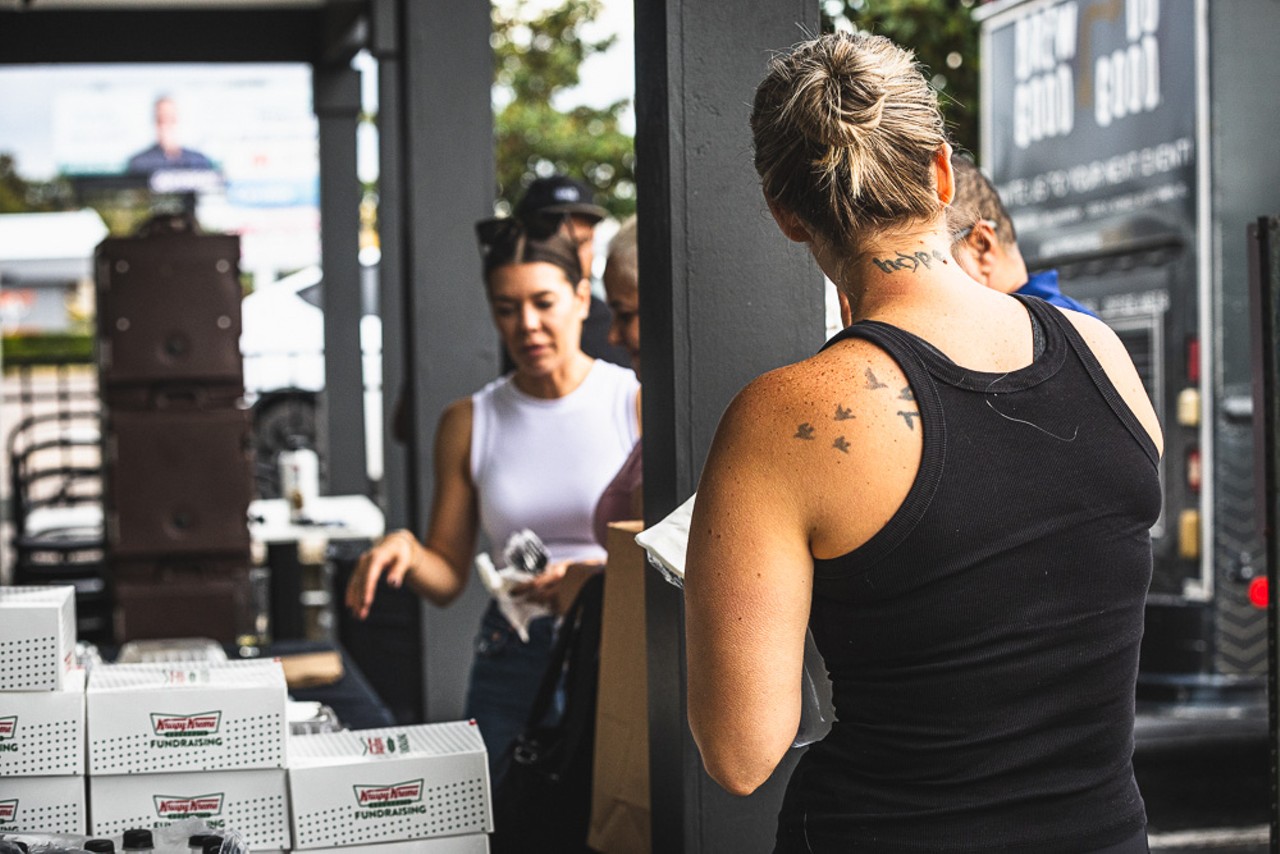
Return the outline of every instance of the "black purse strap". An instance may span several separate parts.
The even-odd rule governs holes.
[[[525,724],[525,729],[530,730],[540,725],[550,709],[562,674],[569,665],[566,688],[570,688],[581,676],[581,666],[574,667],[573,662],[581,660],[581,655],[574,654],[580,647],[579,638],[593,633],[597,650],[599,641],[603,587],[603,573],[597,573],[586,581],[563,618],[559,633]]]

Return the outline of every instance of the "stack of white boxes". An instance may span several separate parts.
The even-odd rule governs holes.
[[[289,815],[286,789],[287,691],[283,670],[277,661],[244,662],[100,665],[90,675],[87,692],[91,824],[93,836],[118,836],[129,828],[161,828],[185,818],[201,818],[212,828],[238,830],[255,853],[290,848]]]
[[[486,750],[474,721],[459,722],[297,736],[291,740],[289,784],[293,811],[294,851],[332,850],[344,854],[483,854],[488,851],[487,833],[493,829]]]
[[[33,832],[83,834],[86,826],[84,747],[85,732],[84,671],[72,667],[75,641],[74,589],[70,587],[0,587],[0,833]]]

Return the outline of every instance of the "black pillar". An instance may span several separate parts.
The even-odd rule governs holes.
[[[416,450],[416,443],[402,442],[394,436],[397,412],[404,403],[408,335],[406,312],[407,258],[405,171],[406,148],[401,47],[402,33],[398,0],[372,0],[370,50],[378,63],[378,107],[379,154],[378,221],[381,256],[379,264],[379,314],[382,321],[383,451],[383,490],[388,531],[409,526],[416,517],[410,515],[411,456]],[[406,410],[404,421],[412,420]]]
[[[748,119],[755,86],[764,75],[770,54],[819,29],[818,4],[812,0],[740,1],[712,4],[681,0],[654,0],[636,5],[638,205],[644,363],[645,517],[652,524],[693,493],[720,414],[741,385],[762,372],[814,353],[824,333],[822,279],[805,251],[780,235],[764,204],[753,167]],[[687,726],[682,598],[675,589],[650,572],[646,592],[649,665],[652,830],[654,852],[771,852],[782,791],[796,756],[792,753],[770,781],[749,799],[728,796],[706,776]]]
[[[415,449],[410,455],[410,519],[416,532],[423,533],[433,489],[432,443],[441,412],[452,401],[469,395],[498,375],[499,358],[480,273],[480,260],[472,226],[477,219],[491,215],[495,190],[491,96],[492,72],[490,4],[444,0],[401,0],[404,126],[405,140],[402,185],[405,196],[408,287],[404,309],[407,322],[406,365]],[[467,676],[479,615],[489,599],[480,584],[472,580],[461,598],[446,610],[427,606],[424,612],[425,716],[430,721],[461,717]]]
[[[326,381],[321,410],[326,441],[322,446],[327,470],[328,494],[366,494],[369,486],[366,469],[360,336],[361,299],[359,253],[359,212],[361,189],[357,173],[356,137],[360,103],[360,74],[345,64],[331,67],[315,67],[313,80],[314,106],[319,125],[321,236]]]

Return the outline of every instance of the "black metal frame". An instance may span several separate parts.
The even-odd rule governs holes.
[[[1278,658],[1280,618],[1277,608],[1277,593],[1280,589],[1280,543],[1277,524],[1280,520],[1280,396],[1276,389],[1280,375],[1280,281],[1280,217],[1263,217],[1249,227],[1247,245],[1253,386],[1255,459],[1261,459],[1261,476],[1255,480],[1255,505],[1259,532],[1264,534],[1266,570],[1269,594],[1267,606],[1268,634],[1268,691],[1270,756],[1271,826],[1272,852],[1280,845],[1280,761],[1280,662]]]

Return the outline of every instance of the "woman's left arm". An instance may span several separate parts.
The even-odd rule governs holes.
[[[811,601],[813,564],[809,546],[807,497],[803,489],[804,446],[781,434],[787,406],[778,400],[779,378],[768,374],[742,391],[723,416],[701,478],[690,528],[685,581],[689,721],[707,772],[728,792],[746,796],[767,780],[793,741],[799,723],[804,642]]]

